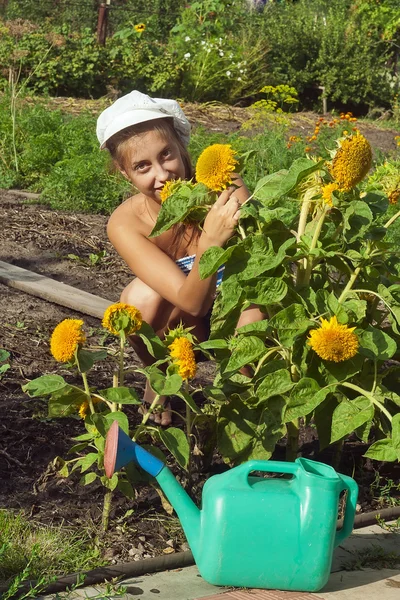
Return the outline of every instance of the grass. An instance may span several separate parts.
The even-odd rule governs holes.
[[[24,579],[40,579],[49,581],[53,576],[96,568],[106,563],[101,559],[99,550],[89,529],[81,528],[77,533],[66,527],[44,525],[30,521],[20,512],[16,513],[6,510],[0,510],[0,550],[1,554],[0,567],[0,582],[11,584],[13,580],[24,575]]]
[[[344,569],[348,571],[361,570],[364,568],[381,569],[393,569],[400,565],[400,554],[393,552],[387,552],[382,547],[375,545],[371,545],[371,547],[354,552],[354,558],[342,565]]]

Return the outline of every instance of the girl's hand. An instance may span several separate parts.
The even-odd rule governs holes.
[[[209,244],[222,247],[233,234],[238,222],[240,214],[240,203],[238,198],[234,194],[235,188],[231,187],[222,192],[210,210],[205,220],[203,228],[202,237],[206,237]]]

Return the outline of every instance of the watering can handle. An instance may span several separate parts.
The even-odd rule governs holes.
[[[275,473],[286,473],[296,475],[300,467],[297,463],[290,462],[270,461],[260,460],[251,460],[235,468],[241,470],[241,474],[247,478],[250,472],[255,471],[259,471]]]
[[[346,538],[350,535],[353,529],[354,520],[358,495],[358,485],[352,478],[338,473],[338,476],[342,479],[343,483],[342,491],[347,490],[348,494],[342,528],[336,532],[336,534],[334,546],[336,547]]]

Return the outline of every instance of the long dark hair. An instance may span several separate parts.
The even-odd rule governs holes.
[[[106,147],[109,151],[114,162],[120,169],[125,170],[127,166],[125,162],[127,154],[126,150],[134,138],[150,129],[157,132],[167,140],[173,139],[177,145],[181,156],[185,171],[185,179],[190,180],[194,180],[194,170],[188,150],[177,133],[173,125],[173,119],[167,118],[156,119],[135,125],[124,129],[111,137],[106,143]],[[178,223],[172,227],[173,237],[170,247],[170,254],[175,259],[189,226],[183,223]],[[200,230],[195,226],[190,226],[190,234],[187,240],[186,249],[200,234]]]

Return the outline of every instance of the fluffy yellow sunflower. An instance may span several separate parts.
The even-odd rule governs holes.
[[[185,380],[195,377],[196,373],[196,365],[192,342],[185,337],[178,337],[168,347],[170,350],[170,355],[174,362],[179,367],[178,374]]]
[[[329,205],[329,206],[333,206],[332,195],[333,192],[338,189],[338,184],[336,183],[330,183],[322,187],[322,197],[325,203]]]
[[[310,331],[308,342],[314,351],[324,360],[338,362],[348,360],[357,354],[359,343],[357,336],[354,332],[355,327],[351,328],[338,323],[336,316],[333,316],[329,321],[321,318],[321,327]]]
[[[78,412],[80,417],[83,419],[89,414],[90,410],[88,401],[84,401],[80,406]],[[102,401],[98,398],[92,397],[92,402],[94,406],[96,404]]]
[[[142,316],[139,310],[135,307],[131,305],[123,303],[115,303],[107,308],[104,314],[102,322],[102,326],[107,329],[112,333],[119,336],[122,330],[127,335],[131,335],[140,329],[142,325]]]
[[[141,33],[146,29],[146,25],[143,23],[139,23],[134,26],[134,28],[137,33]]]
[[[333,158],[330,170],[331,174],[337,183],[341,191],[349,191],[357,185],[366,175],[371,167],[372,161],[372,152],[371,147],[367,139],[359,133],[343,140],[340,145]]]
[[[199,157],[196,166],[196,179],[199,183],[203,183],[205,186],[214,191],[221,191],[227,188],[232,182],[231,176],[235,169],[239,164],[236,158],[236,154],[229,144],[213,144],[204,150]]]
[[[84,322],[78,319],[65,319],[56,326],[51,336],[50,343],[50,349],[51,353],[55,359],[60,362],[68,362],[72,360],[78,347],[82,346],[86,340],[86,336],[82,329]]]

